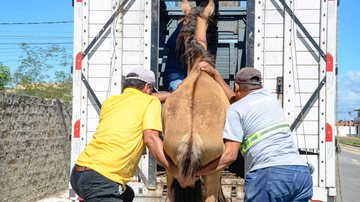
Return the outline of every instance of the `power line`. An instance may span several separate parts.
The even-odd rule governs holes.
[[[25,53],[21,51],[14,52],[8,51],[10,52],[0,52],[0,55],[11,55],[16,54]]]
[[[7,39],[17,39],[24,38],[31,39],[35,39],[42,38],[40,39],[56,38],[70,38],[70,39],[74,37],[68,36],[43,36],[27,35],[0,35],[0,38]]]
[[[0,50],[19,50],[17,49],[21,50],[20,47],[15,48],[11,47],[11,48],[0,47]]]
[[[56,34],[65,33],[74,33],[71,31],[50,31],[46,30],[48,31],[40,30],[17,30],[19,31],[12,30],[8,30],[8,28],[5,29],[7,30],[1,30],[0,28],[0,32],[3,33],[15,33],[13,32],[18,33],[58,33]]]
[[[20,43],[8,42],[1,43],[0,41],[0,45],[19,45],[25,43],[23,44],[38,45],[50,45],[65,44],[73,44],[73,42],[50,42],[52,43],[45,42],[41,43],[43,42],[29,43],[24,42]]]
[[[0,56],[0,60],[11,60],[16,59],[17,60],[21,59],[20,56]]]
[[[33,25],[48,24],[64,24],[73,23],[73,21],[47,21],[45,22],[10,22],[12,23],[6,22],[0,22],[0,25]]]
[[[0,60],[0,62],[5,62],[3,63],[8,62],[19,62],[19,59],[16,59],[12,60],[6,60],[4,61]]]
[[[21,50],[19,51],[23,50],[19,47],[6,47],[0,46],[0,51],[15,50]],[[65,44],[64,46],[73,45],[71,44]],[[49,44],[48,46],[50,46]]]

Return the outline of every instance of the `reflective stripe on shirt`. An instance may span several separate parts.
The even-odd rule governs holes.
[[[254,133],[247,138],[241,145],[240,150],[243,155],[252,145],[253,145],[263,139],[271,135],[281,132],[285,132],[290,130],[289,126],[287,122],[279,122],[274,124],[273,124],[262,129]]]

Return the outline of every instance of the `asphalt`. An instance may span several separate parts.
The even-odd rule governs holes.
[[[340,187],[341,193],[338,193],[343,202],[352,202],[359,201],[360,194],[359,189],[360,191],[360,148],[346,145],[340,145],[339,162],[340,183]]]

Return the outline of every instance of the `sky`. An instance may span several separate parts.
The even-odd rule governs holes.
[[[68,53],[72,55],[73,33],[73,9],[71,0],[53,0],[49,1],[41,0],[1,0],[0,15],[0,62],[9,67],[12,74],[19,65],[18,61],[23,52],[19,47],[19,43],[26,42],[32,46],[47,47],[53,45],[58,45],[66,48]],[[45,24],[48,22],[56,22],[53,24]],[[32,23],[41,23],[39,24],[30,24]],[[54,74],[54,70],[50,73]]]
[[[0,62],[9,67],[10,67],[12,74],[18,65],[18,57],[22,55],[21,51],[18,44],[23,42],[44,47],[53,44],[57,44],[66,48],[70,54],[72,54],[73,30],[73,24],[68,22],[73,20],[73,9],[71,0],[2,0],[0,10]],[[358,60],[360,57],[360,0],[341,0],[338,13],[339,17],[338,26],[338,70],[339,74],[338,78],[339,98],[338,106],[339,119],[351,119],[356,115],[354,109],[360,108],[360,64]],[[55,24],[4,24],[6,23],[31,23],[33,22],[58,22]]]
[[[354,118],[357,114],[352,110],[356,109],[360,109],[360,64],[358,60],[360,57],[360,50],[359,52],[360,44],[360,1],[356,0],[341,0],[338,13],[338,69],[339,73],[338,80],[338,89],[339,87],[338,95],[339,103],[338,101],[339,119],[346,119],[348,120]]]

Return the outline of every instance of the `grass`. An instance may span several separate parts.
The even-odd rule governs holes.
[[[348,145],[353,146],[360,147],[360,138],[352,137],[340,137],[338,136],[337,138],[339,143]]]

